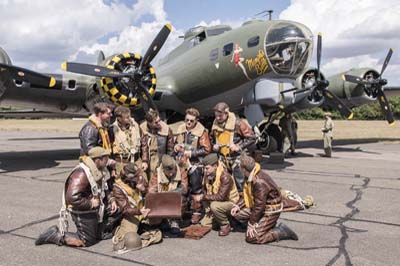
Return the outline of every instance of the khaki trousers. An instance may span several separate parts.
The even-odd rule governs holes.
[[[212,215],[208,215],[206,212],[206,214],[201,221],[201,225],[206,226],[212,226],[214,222],[215,223],[216,223],[220,226],[224,226],[229,224],[228,216],[230,216],[231,209],[232,209],[234,204],[232,202],[228,201],[221,202],[219,201],[213,201],[209,203],[209,208]]]
[[[278,219],[281,213],[269,214],[265,213],[263,217],[258,221],[257,233],[256,233],[255,237],[251,238],[246,235],[246,242],[254,244],[263,244],[275,241],[277,240],[277,233],[273,230],[275,227]],[[242,223],[247,223],[249,219],[251,212],[250,208],[244,208],[237,213],[234,217],[236,219]]]

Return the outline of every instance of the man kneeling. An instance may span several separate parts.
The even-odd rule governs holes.
[[[109,159],[110,152],[100,147],[95,147],[90,149],[87,156],[81,156],[79,165],[76,166],[66,180],[61,212],[65,215],[70,212],[77,229],[76,233],[67,232],[68,227],[59,229],[57,226],[50,227],[46,232],[42,233],[35,242],[36,245],[49,244],[65,245],[70,246],[79,247],[83,246],[87,247],[95,244],[104,237],[102,228],[112,228],[118,220],[103,219],[112,214],[116,213],[118,209],[116,202],[111,196],[111,187],[109,188],[110,175],[106,167]],[[65,225],[66,216],[60,218]],[[107,205],[111,206],[107,212]],[[104,221],[108,221],[106,225]]]
[[[243,191],[245,196],[237,205],[232,208],[231,214],[234,218],[243,223],[248,222],[246,234],[246,242],[254,244],[263,244],[275,241],[289,239],[298,240],[297,235],[288,227],[282,223],[277,227],[275,227],[278,219],[283,208],[281,195],[278,187],[269,175],[262,171],[260,165],[255,162],[253,158],[243,154],[240,158],[240,168],[246,179]]]

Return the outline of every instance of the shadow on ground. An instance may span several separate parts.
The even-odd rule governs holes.
[[[3,170],[3,173],[7,173],[11,172],[31,170],[45,169],[55,167],[61,164],[56,161],[73,160],[78,160],[80,149],[65,149],[63,150],[50,150],[32,151],[10,152],[4,152],[0,153],[0,171]]]

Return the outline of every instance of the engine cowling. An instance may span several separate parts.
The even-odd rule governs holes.
[[[154,68],[149,64],[145,70],[144,68],[144,78],[140,81],[128,77],[116,78],[101,77],[100,81],[100,85],[107,97],[116,104],[131,107],[140,107],[140,102],[137,93],[138,82],[141,82],[144,88],[148,91],[150,96],[153,96],[155,92],[157,79],[156,78],[156,74]],[[141,63],[142,58],[139,54],[129,53],[122,53],[124,54],[115,55],[106,59],[105,67],[118,70],[124,73],[134,73]]]
[[[340,98],[348,100],[364,99],[365,100],[376,100],[377,96],[374,90],[370,88],[366,85],[360,85],[355,83],[349,82],[344,81],[342,76],[346,74],[355,76],[360,77],[364,79],[371,79],[369,78],[375,79],[379,77],[379,73],[375,70],[370,68],[360,68],[356,69],[352,69],[348,71],[340,73],[328,78],[330,84],[329,89]]]
[[[316,82],[317,73],[318,73],[317,69],[309,69],[297,78],[294,84],[298,91],[302,91],[295,93],[294,99],[294,103],[287,108],[287,110],[292,112],[301,110],[320,106],[324,102],[324,97],[321,91],[312,89]],[[325,81],[325,76],[320,72],[320,79]]]

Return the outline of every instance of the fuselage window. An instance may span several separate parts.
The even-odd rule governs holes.
[[[231,54],[233,50],[233,43],[230,43],[226,45],[223,48],[223,56],[227,56]]]
[[[212,50],[211,51],[209,55],[210,62],[211,61],[216,61],[218,58],[218,48],[216,48]]]
[[[250,47],[254,47],[258,45],[259,43],[259,36],[256,36],[252,37],[248,40],[247,45],[250,49]]]

